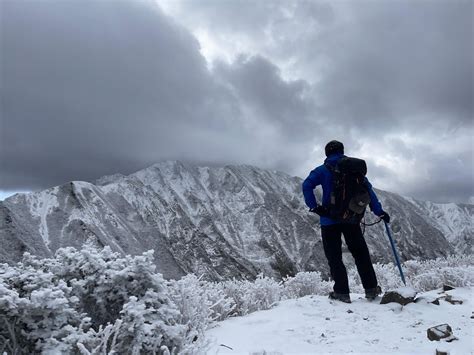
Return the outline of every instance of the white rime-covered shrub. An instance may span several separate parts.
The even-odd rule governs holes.
[[[463,266],[461,267],[451,267],[431,268],[417,275],[413,275],[410,280],[414,288],[419,291],[426,291],[439,288],[446,284],[457,287],[466,286],[474,286],[474,266]]]
[[[234,314],[236,306],[232,298],[226,297],[226,293],[224,289],[224,285],[222,283],[214,282],[206,282],[204,285],[208,299],[210,300],[212,304],[211,306],[212,314],[211,316],[213,321],[220,321],[225,319]]]
[[[354,293],[359,293],[364,292],[364,290],[362,286],[360,277],[356,268],[357,267],[351,267],[347,269],[347,271],[349,286],[350,291]]]
[[[446,258],[441,258],[421,261],[415,260],[410,260],[403,263],[402,268],[407,284],[413,287],[419,292],[427,291],[439,288],[446,284],[456,287],[470,286],[474,286],[474,262],[472,257],[464,255],[458,256],[450,256]],[[374,267],[380,284],[384,290],[397,288],[403,285],[398,268],[393,264],[376,264]]]
[[[178,280],[172,280],[168,282],[170,296],[180,312],[179,318],[179,322],[185,326],[185,330],[186,344],[191,344],[191,347],[187,347],[183,349],[183,353],[191,353],[198,349],[203,353],[209,344],[204,336],[204,332],[211,327],[214,322],[228,318],[234,310],[235,306],[231,299],[227,298],[220,284],[201,280],[196,275],[190,274]]]
[[[88,243],[80,250],[69,248],[59,249],[53,259],[39,259],[30,255],[25,255],[24,261],[14,266],[2,265],[0,269],[0,342],[8,354],[21,353],[67,353],[100,354],[116,353],[151,354],[179,353],[183,348],[194,349],[186,343],[186,324],[180,324],[181,314],[169,296],[169,289],[161,275],[155,272],[152,251],[139,256],[122,256],[106,247],[100,251]]]
[[[284,278],[283,282],[284,296],[289,299],[303,297],[309,295],[314,295],[327,294],[332,288],[332,283],[328,281],[324,281],[321,277],[321,272],[301,272],[292,277]]]
[[[245,280],[243,281],[238,280],[226,281],[223,282],[223,289],[227,297],[231,298],[235,306],[235,312],[239,315],[244,315],[259,310],[269,309],[282,299],[282,294],[283,288],[282,283],[260,274],[254,282]]]
[[[80,251],[73,248],[62,248],[57,251],[54,259],[45,259],[41,260],[26,254],[24,264],[50,271],[72,287],[74,295],[80,299],[79,308],[86,312],[94,310],[91,315],[93,327],[114,321],[118,318],[124,304],[128,301],[130,296],[142,297],[149,289],[154,290],[159,294],[165,294],[166,285],[161,275],[155,272],[156,267],[153,261],[153,251],[149,251],[137,256],[124,256],[114,252],[108,247],[99,250],[90,244],[86,244]]]
[[[155,354],[159,353],[165,348],[174,352],[178,350],[182,350],[182,343],[185,326],[178,323],[179,311],[173,307],[165,307],[163,301],[163,296],[153,290],[149,289],[142,297],[131,296],[126,304],[125,303],[120,314],[121,327],[117,339],[117,348],[123,350],[128,349],[127,353],[135,355],[142,353],[149,354]]]
[[[190,273],[179,280],[173,280],[169,281],[170,295],[180,311],[181,315],[182,323],[207,324],[211,322],[218,321],[228,318],[234,312],[235,306],[231,299],[227,297],[222,283],[205,281]]]
[[[399,287],[403,286],[403,284],[399,272],[398,268],[393,264],[380,264],[378,263],[373,265],[377,278],[379,284],[384,291],[391,289],[395,289]],[[407,279],[408,275],[405,270],[405,276]]]
[[[73,337],[78,339],[84,336],[83,328],[88,326],[90,319],[86,317],[77,310],[78,298],[73,296],[71,287],[67,286],[65,282],[49,272],[44,272],[21,264],[17,267],[13,267],[3,264],[0,268],[0,354],[5,351],[9,354],[25,354],[41,352],[47,352],[55,348],[66,353],[72,351],[72,347],[68,343],[63,343],[64,339]]]

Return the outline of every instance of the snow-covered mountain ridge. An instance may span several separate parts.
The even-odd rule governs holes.
[[[252,278],[261,272],[272,275],[282,276],[305,270],[326,270],[326,264],[321,245],[318,217],[308,213],[301,192],[301,179],[279,172],[270,171],[248,166],[203,167],[176,162],[162,162],[128,176],[118,174],[101,178],[94,184],[76,181],[35,193],[15,195],[0,203],[0,240],[3,247],[0,251],[0,261],[18,261],[24,251],[43,256],[49,256],[60,247],[69,246],[80,247],[88,238],[94,237],[100,245],[109,245],[115,250],[127,254],[137,254],[149,249],[155,249],[155,261],[160,271],[167,277],[177,277],[190,272],[204,274],[211,279],[238,277]],[[456,252],[472,253],[474,206],[457,204],[443,205],[418,201],[387,192],[376,190],[384,207],[393,217],[392,228],[403,259],[445,256]],[[381,224],[366,229],[366,238],[375,261],[392,261],[390,248]]]

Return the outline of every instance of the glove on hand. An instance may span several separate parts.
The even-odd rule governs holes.
[[[329,216],[329,212],[328,208],[320,205],[317,206],[317,207],[309,209],[311,210],[309,211],[317,214],[322,217],[326,217]]]
[[[390,217],[388,213],[384,211],[382,211],[382,213],[379,217],[386,223],[390,223]]]

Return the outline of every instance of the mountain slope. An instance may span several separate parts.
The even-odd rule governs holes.
[[[237,277],[254,278],[260,271],[278,277],[304,270],[327,270],[322,248],[317,216],[308,213],[301,194],[301,179],[278,172],[264,170],[248,166],[201,167],[175,162],[162,162],[128,176],[116,175],[101,178],[94,184],[83,182],[72,182],[37,193],[15,195],[0,203],[0,242],[6,247],[0,251],[0,261],[12,262],[19,259],[22,252],[26,251],[48,257],[58,248],[70,245],[78,247],[92,236],[99,245],[109,245],[115,250],[125,253],[134,254],[154,248],[156,264],[165,277],[177,277],[190,272],[205,274],[210,280]],[[473,219],[473,205],[452,205],[448,210],[441,205],[414,201],[395,194],[376,190],[384,207],[393,217],[392,227],[402,259],[443,257],[456,251],[472,252]],[[366,238],[375,261],[392,261],[391,251],[381,224],[366,229]],[[457,215],[455,223],[447,224],[453,214]]]
[[[419,206],[422,210],[427,211],[427,215],[438,229],[442,231],[447,240],[451,243],[458,252],[466,254],[473,254],[473,225],[474,205],[464,204],[456,204],[452,203],[446,204],[437,204],[427,201],[421,201],[411,200],[415,205]]]

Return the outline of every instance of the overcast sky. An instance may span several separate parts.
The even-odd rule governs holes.
[[[283,171],[303,178],[324,159],[324,145],[331,139],[341,140],[346,145],[346,154],[367,159],[370,180],[378,188],[437,202],[465,202],[474,195],[473,54],[473,2],[453,0],[387,1],[273,1],[83,0],[0,0],[1,48],[0,197],[13,192],[37,190],[73,180],[93,180],[103,175],[119,172],[127,174],[162,160],[181,160],[203,164],[229,164],[244,163]]]

